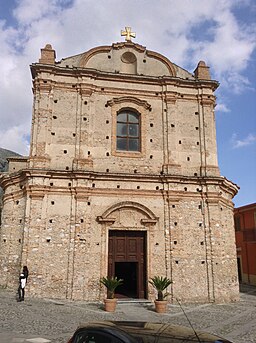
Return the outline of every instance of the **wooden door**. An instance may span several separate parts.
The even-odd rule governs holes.
[[[130,297],[128,296],[133,293],[135,298],[146,298],[146,233],[141,231],[131,231],[111,230],[109,233],[109,245],[108,268],[108,272],[109,276],[117,276],[126,279],[124,286],[119,288],[121,295]],[[134,289],[136,283],[136,292]]]

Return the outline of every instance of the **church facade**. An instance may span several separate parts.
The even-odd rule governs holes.
[[[55,62],[55,52],[49,44],[42,49],[39,62],[31,65],[34,97],[30,154],[28,158],[10,158],[9,171],[1,174],[0,185],[4,190],[0,243],[1,286],[15,289],[20,268],[26,264],[30,271],[27,293],[36,296],[80,300],[99,300],[104,298],[105,292],[99,282],[102,276],[113,275],[124,279],[124,285],[117,290],[120,297],[152,299],[156,296],[147,281],[155,275],[168,276],[173,282],[169,288],[169,300],[173,302],[177,298],[184,302],[223,302],[236,300],[239,294],[238,286],[232,197],[237,193],[238,187],[220,174],[218,166],[214,115],[215,99],[214,93],[219,83],[211,79],[209,69],[201,60],[192,75],[163,56],[127,39],[127,41],[94,48],[81,54]]]

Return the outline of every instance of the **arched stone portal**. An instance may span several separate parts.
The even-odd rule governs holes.
[[[116,276],[124,280],[123,285],[117,288],[116,292],[116,296],[122,298],[147,298],[148,255],[148,239],[158,220],[154,213],[145,206],[138,203],[128,201],[116,204],[107,209],[102,216],[97,218],[100,223],[104,224],[107,237],[107,254],[108,258],[107,267],[107,272],[109,276]]]

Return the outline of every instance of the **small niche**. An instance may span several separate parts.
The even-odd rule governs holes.
[[[176,126],[173,124],[171,124],[171,127],[174,128]]]
[[[51,201],[51,205],[54,205],[56,203],[53,201]]]
[[[87,118],[85,117],[83,117],[83,121],[87,121]]]
[[[6,239],[3,239],[4,244],[6,241]]]
[[[109,152],[106,152],[106,156],[109,156],[110,155]]]
[[[80,222],[83,223],[84,221],[84,219],[80,219]]]
[[[68,183],[68,185],[70,188],[72,184],[70,183],[72,182]]]
[[[65,153],[63,154],[67,154],[67,150],[62,151]]]
[[[77,86],[74,84],[73,83],[72,88],[75,88]]]
[[[43,83],[47,83],[47,80],[43,80]]]
[[[167,112],[167,109],[164,109],[164,112]]]
[[[183,141],[179,140],[179,144],[182,144],[182,142]]]
[[[109,124],[109,120],[106,120],[106,124]]]
[[[223,209],[221,206],[220,208],[221,212]]]
[[[21,243],[21,239],[19,239],[18,242]]]
[[[18,199],[16,202],[17,206],[19,203]]]
[[[109,172],[109,169],[106,169],[106,172]]]
[[[187,157],[187,161],[190,161],[190,157]]]
[[[201,264],[205,264],[205,261],[201,261]]]
[[[47,238],[46,241],[48,243],[50,243],[51,239],[49,238]]]
[[[181,98],[185,97],[183,96],[185,95],[181,94]]]
[[[120,187],[120,185],[117,185],[118,190]]]
[[[174,245],[177,245],[177,241],[174,241]]]
[[[53,186],[53,182],[52,183],[51,181],[50,186]]]
[[[76,133],[73,133],[73,137],[76,137]]]
[[[109,136],[106,136],[106,139],[109,139]]]
[[[57,103],[59,101],[55,99],[54,102],[55,103]]]
[[[69,167],[67,165],[65,169],[68,170],[69,170]]]
[[[198,204],[198,209],[201,209],[202,208],[201,203],[199,206]]]
[[[108,106],[107,102],[105,105],[106,109]]]
[[[204,242],[202,241],[199,243],[202,245],[204,245]]]
[[[95,183],[94,184],[93,182],[92,187],[95,188]]]
[[[90,151],[88,151],[88,155],[90,155]]]
[[[172,208],[175,208],[177,206],[173,205],[172,204]]]
[[[180,262],[176,260],[175,263],[178,264]]]
[[[86,101],[84,101],[84,105],[87,105],[89,103]]]
[[[199,113],[200,112],[195,112],[195,115],[198,115]]]
[[[150,142],[153,142],[153,139],[150,139]]]
[[[137,189],[140,189],[140,186],[137,186]]]
[[[202,223],[199,223],[199,227],[202,227]]]
[[[143,63],[146,63],[146,59],[143,59]]]
[[[49,223],[53,223],[53,220],[51,219],[49,219]]]
[[[135,168],[134,173],[137,173],[137,169],[136,170]]]
[[[153,127],[153,123],[150,123],[150,127]]]
[[[54,136],[55,136],[55,132],[51,132],[51,135]]]
[[[196,143],[199,147],[199,141],[198,141]]]
[[[22,219],[20,219],[19,222],[22,223]]]
[[[150,159],[153,159],[153,155],[150,155]]]
[[[195,127],[196,130],[199,130],[199,127]]]
[[[198,174],[196,173],[194,173],[194,176],[198,176]]]
[[[108,55],[108,59],[111,59],[111,57],[112,56]]]
[[[159,186],[156,186],[156,190],[159,190]]]
[[[157,96],[160,94],[157,92],[154,94]]]
[[[57,116],[53,115],[53,119],[57,119]]]
[[[104,91],[104,88],[101,88],[101,91]]]
[[[177,226],[178,223],[176,222],[174,222],[174,226]]]
[[[87,205],[90,206],[92,204],[89,202],[87,202]]]
[[[187,187],[184,187],[184,191],[187,191]]]

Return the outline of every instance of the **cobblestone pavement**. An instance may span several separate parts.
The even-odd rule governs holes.
[[[24,342],[39,343],[66,343],[71,335],[79,324],[87,321],[104,320],[135,320],[178,324],[190,326],[181,308],[177,305],[170,305],[167,314],[158,314],[154,312],[154,307],[152,303],[127,303],[123,302],[118,304],[116,312],[112,314],[104,312],[101,304],[97,303],[75,302],[59,300],[26,298],[24,302],[17,303],[14,294],[6,290],[0,290],[0,343],[20,343]],[[235,343],[256,343],[256,287],[243,286],[241,290],[241,298],[239,302],[228,304],[202,304],[184,305],[183,308],[195,329],[210,332],[232,340]]]

